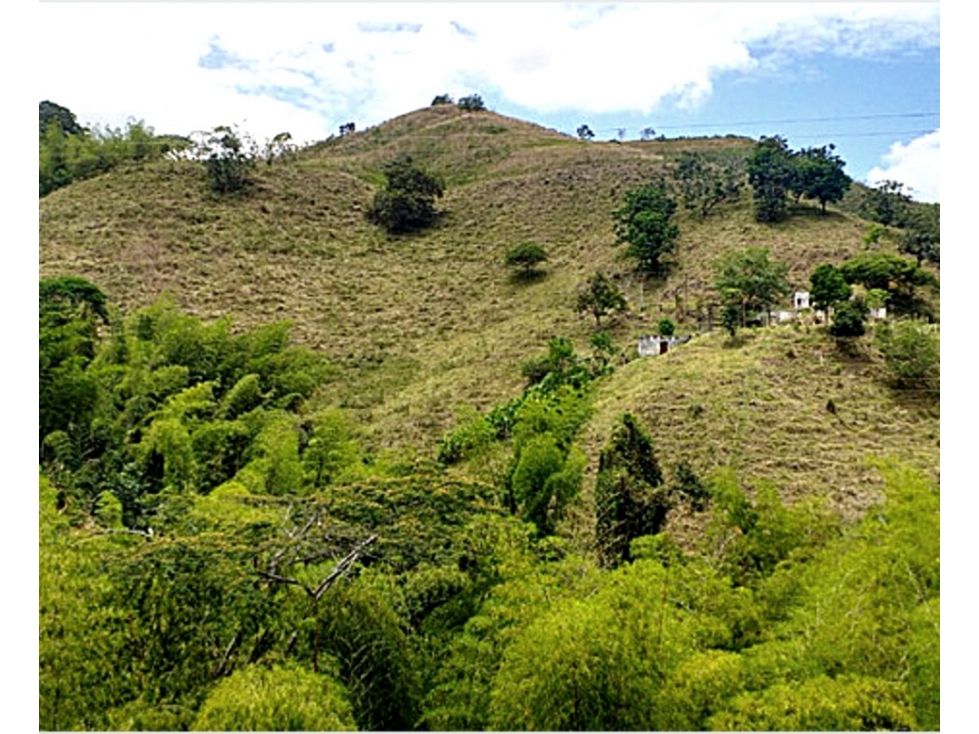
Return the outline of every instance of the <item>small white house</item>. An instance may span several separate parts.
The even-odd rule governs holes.
[[[671,337],[665,337],[653,335],[651,336],[641,337],[638,341],[638,353],[640,357],[654,356],[666,353],[670,349],[682,344],[686,343],[691,340],[692,336],[688,335]]]
[[[793,306],[796,311],[798,311],[811,308],[810,303],[810,293],[807,291],[795,291],[793,298]]]

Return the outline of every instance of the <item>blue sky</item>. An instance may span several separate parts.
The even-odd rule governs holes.
[[[833,143],[857,180],[900,179],[922,200],[939,201],[940,107],[940,16],[938,3],[450,3],[323,3],[103,4],[40,3],[39,8],[46,44],[40,63],[40,97],[69,106],[84,123],[121,125],[129,116],[144,120],[159,132],[185,133],[234,122],[261,140],[286,130],[301,142],[323,139],[351,120],[361,129],[429,104],[434,95],[480,93],[490,109],[572,134],[581,123],[589,124],[597,139],[636,138],[647,126],[666,136],[711,134],[784,135],[793,148]]]

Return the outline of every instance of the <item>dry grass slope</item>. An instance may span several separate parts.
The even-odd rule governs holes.
[[[57,191],[40,201],[40,275],[78,274],[91,279],[127,312],[169,292],[180,306],[205,319],[229,314],[241,326],[288,318],[302,341],[327,353],[340,367],[341,378],[324,389],[319,401],[344,405],[366,423],[372,447],[418,447],[427,452],[461,405],[487,408],[521,390],[520,363],[544,349],[548,338],[566,334],[584,351],[594,323],[571,310],[576,290],[589,274],[601,268],[618,276],[633,309],[610,327],[615,342],[628,349],[665,314],[693,329],[688,313],[711,298],[712,262],[727,249],[760,244],[788,263],[793,284],[803,287],[814,264],[845,259],[861,249],[866,222],[837,211],[823,217],[808,209],[775,227],[754,223],[748,194],[701,222],[680,211],[680,251],[670,276],[642,286],[615,245],[611,216],[625,190],[666,171],[682,149],[750,150],[750,142],[739,138],[588,144],[516,119],[440,106],[414,112],[365,131],[325,141],[287,162],[260,169],[255,186],[245,196],[218,199],[208,192],[202,169],[190,163],[164,162],[119,171]],[[787,329],[765,331],[738,349],[725,349],[721,334],[708,335],[662,359],[638,361],[621,368],[601,389],[598,414],[586,431],[586,444],[594,458],[617,412],[633,409],[648,423],[666,457],[687,457],[699,470],[730,462],[754,477],[767,477],[791,493],[830,490],[863,506],[874,483],[863,462],[867,455],[893,453],[938,470],[938,417],[896,404],[871,363],[842,359],[826,336]],[[424,233],[394,238],[368,223],[363,214],[382,181],[379,166],[402,152],[444,176],[448,185],[438,226]],[[502,263],[505,250],[528,238],[542,243],[549,255],[546,277],[532,282],[514,281]],[[839,406],[839,421],[824,409],[829,398]]]

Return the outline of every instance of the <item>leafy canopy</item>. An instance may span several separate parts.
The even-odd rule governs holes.
[[[748,160],[747,166],[748,178],[753,190],[756,219],[761,222],[771,223],[783,220],[787,211],[787,194],[794,180],[795,170],[791,152],[785,139],[778,135],[771,137],[762,137]]]
[[[417,166],[409,155],[402,155],[384,165],[382,169],[387,181],[384,189],[377,192],[368,213],[369,219],[385,228],[389,233],[398,234],[419,230],[434,223],[438,214],[434,206],[435,200],[444,194],[444,185],[441,179]]]
[[[676,224],[670,221],[678,205],[669,195],[665,181],[658,181],[626,192],[624,205],[613,212],[615,232],[619,243],[628,243],[627,254],[637,260],[637,267],[640,272],[651,275],[659,274],[663,269],[662,258],[676,251],[679,229]]]
[[[839,269],[831,264],[818,265],[810,275],[811,295],[814,306],[818,309],[826,310],[838,303],[849,299],[852,291]]]
[[[604,272],[596,272],[591,276],[586,284],[578,293],[576,304],[576,309],[579,313],[590,312],[595,318],[597,327],[601,327],[601,317],[610,313],[626,311],[627,305],[625,296],[610,278]]]
[[[845,163],[839,156],[834,154],[835,146],[831,144],[823,147],[802,149],[794,158],[796,172],[791,188],[797,197],[802,196],[819,202],[823,213],[826,211],[826,204],[840,201],[851,186],[852,180],[844,171]]]
[[[518,244],[507,251],[505,258],[506,264],[511,267],[520,268],[524,274],[532,273],[537,265],[547,260],[547,254],[543,246],[536,242],[531,241],[527,241]]]
[[[767,309],[789,293],[789,286],[787,277],[788,267],[784,262],[771,260],[767,249],[760,247],[750,247],[740,250],[732,250],[720,258],[715,265],[716,274],[715,285],[726,303],[739,305],[744,326],[749,311]]]

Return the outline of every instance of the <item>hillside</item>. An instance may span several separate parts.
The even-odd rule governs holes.
[[[862,250],[866,221],[832,209],[823,217],[812,207],[776,226],[755,223],[748,193],[701,221],[679,210],[680,252],[669,278],[642,286],[615,244],[611,215],[626,190],[667,169],[682,149],[748,151],[752,141],[736,138],[591,144],[489,112],[465,113],[449,105],[415,111],[368,130],[323,142],[291,160],[260,169],[256,186],[245,196],[218,200],[208,191],[199,165],[168,160],[120,170],[54,192],[40,201],[40,276],[76,274],[90,279],[127,313],[169,292],[178,305],[207,320],[228,314],[241,327],[288,318],[301,341],[323,352],[341,370],[314,400],[350,409],[364,426],[372,449],[405,448],[431,455],[435,441],[465,406],[486,409],[521,392],[520,364],[544,350],[549,339],[563,334],[584,352],[595,323],[573,311],[576,290],[598,268],[618,274],[632,310],[609,327],[615,343],[632,356],[636,337],[651,332],[665,314],[679,321],[681,333],[697,328],[692,313],[711,298],[712,262],[728,249],[760,244],[789,264],[791,282],[802,288],[815,264],[840,261]],[[591,472],[616,414],[633,410],[649,426],[668,471],[683,457],[699,471],[730,464],[748,477],[770,480],[790,497],[813,492],[830,496],[837,504],[860,510],[877,497],[877,478],[864,464],[870,455],[893,455],[938,474],[939,421],[937,404],[907,404],[885,386],[871,352],[846,357],[821,331],[785,327],[752,334],[741,348],[728,348],[719,330],[661,358],[632,361],[600,384],[595,416],[582,434]],[[400,153],[409,153],[424,166],[444,176],[447,186],[437,227],[413,236],[389,237],[363,214],[383,180],[378,166]],[[502,263],[505,250],[528,238],[542,243],[549,255],[546,277],[532,282],[515,281]]]

